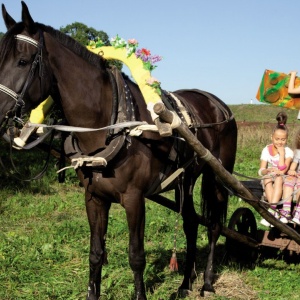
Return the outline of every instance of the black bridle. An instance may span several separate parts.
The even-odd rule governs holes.
[[[32,63],[27,77],[23,86],[22,91],[18,94],[9,88],[1,84],[0,85],[0,91],[8,95],[15,100],[15,105],[11,110],[6,113],[6,119],[8,123],[10,118],[17,122],[22,123],[22,119],[23,111],[25,105],[24,96],[26,92],[30,86],[32,84],[37,67],[39,67],[39,71],[40,85],[42,88],[43,66],[43,58],[42,51],[44,44],[44,39],[43,34],[40,30],[40,37],[39,42],[30,37],[21,34],[15,35],[15,39],[29,43],[37,48],[37,52]],[[2,125],[1,135],[3,135],[5,129]],[[21,118],[17,117],[20,113]]]

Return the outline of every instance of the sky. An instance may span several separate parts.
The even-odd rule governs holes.
[[[88,26],[106,32],[110,38],[118,35],[126,40],[134,37],[139,43],[139,47],[148,49],[154,54],[162,56],[163,60],[157,63],[157,67],[151,75],[159,80],[163,89],[169,91],[188,88],[204,90],[216,95],[227,104],[259,104],[256,95],[265,69],[287,73],[293,70],[300,70],[300,36],[299,32],[300,8],[300,0],[186,0],[182,1],[174,0],[154,0],[148,1],[126,0],[111,0],[107,1],[95,0],[46,0],[25,0],[34,21],[48,25],[58,29],[74,22],[81,22]],[[17,22],[21,20],[21,0],[1,0],[8,12]],[[6,32],[6,27],[1,17],[0,26],[0,32]]]

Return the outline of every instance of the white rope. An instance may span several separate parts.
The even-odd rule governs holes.
[[[141,135],[143,131],[149,131],[158,132],[158,129],[156,125],[146,124],[145,125],[141,125],[134,128],[130,130],[129,135],[132,136],[139,136]],[[170,125],[172,129],[174,129],[180,126],[181,122],[181,119],[175,113],[171,112],[173,115],[173,119],[171,124]]]
[[[158,129],[156,125],[147,124],[145,125],[141,125],[134,128],[130,130],[129,135],[132,136],[140,136],[143,132],[144,131],[149,131],[158,132]]]
[[[138,121],[133,121],[129,122],[124,122],[100,128],[88,128],[71,126],[63,125],[48,125],[44,124],[32,123],[28,122],[28,127],[39,127],[52,128],[59,131],[74,132],[89,132],[105,130],[112,129],[121,128],[132,127],[143,124],[147,124],[146,122]]]
[[[274,203],[274,204],[279,205],[283,204],[285,202],[291,197],[293,202],[294,197],[300,190],[300,188],[296,189],[294,188],[291,194],[285,198],[282,198],[278,203]],[[262,176],[261,184],[263,188],[264,193],[265,191],[265,187],[263,183],[264,178],[265,179],[278,177],[280,176],[285,177],[292,176],[290,175],[275,175],[271,173],[272,174]],[[267,204],[271,205],[272,203],[267,202],[262,200],[261,202],[263,202]]]
[[[178,128],[181,124],[182,123],[180,117],[179,119],[178,115],[171,111],[171,112],[173,115],[173,119],[171,124],[170,124],[172,129]]]
[[[100,162],[103,167],[105,167],[107,166],[107,162],[105,158],[101,157],[78,157],[80,158],[75,158],[71,160],[71,165],[63,168],[57,171],[57,173],[59,173],[64,170],[71,168],[75,168],[73,169],[75,170],[80,167],[81,167],[85,164],[87,167],[92,166],[93,162]]]
[[[105,130],[111,129],[122,128],[126,128],[135,127],[130,130],[129,135],[132,136],[139,136],[141,135],[143,131],[149,131],[158,132],[158,129],[156,125],[152,124],[148,124],[147,122],[143,121],[132,121],[128,122],[124,122],[104,127],[100,128],[88,128],[71,126],[63,125],[49,125],[36,123],[32,123],[28,122],[26,127],[35,127],[52,128],[59,131],[72,132],[89,132]],[[173,121],[171,125],[171,128],[176,128],[181,124],[181,120],[178,116],[174,114]]]

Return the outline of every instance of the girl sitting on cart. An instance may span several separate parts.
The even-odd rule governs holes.
[[[287,146],[288,130],[286,126],[287,116],[285,112],[279,112],[276,118],[278,123],[273,130],[271,137],[272,144],[266,146],[262,151],[260,159],[261,160],[260,167],[258,174],[263,177],[263,186],[267,200],[270,204],[268,211],[278,219],[280,215],[277,209],[277,205],[282,196],[283,190],[283,175],[285,175],[289,168],[293,157],[293,151]],[[270,223],[263,218],[260,223],[265,226],[270,226]],[[284,209],[288,209],[287,204],[290,209],[290,202],[283,204]]]
[[[284,217],[288,220],[284,223],[287,223],[291,218],[291,204],[293,199],[293,195],[296,193],[296,202],[296,206],[294,210],[292,222],[296,223],[296,224],[300,225],[300,205],[299,201],[300,193],[300,141],[300,129],[296,135],[295,144],[295,148],[293,161],[291,164],[290,168],[287,173],[289,176],[286,177],[284,181],[283,192],[283,197],[289,204],[289,210]],[[294,190],[296,186],[296,191],[295,193]]]
[[[295,142],[295,148],[293,161],[287,173],[289,176],[286,177],[284,181],[283,192],[283,199],[286,199],[286,207],[290,209],[284,219],[286,224],[291,218],[291,205],[295,192],[296,194],[296,206],[294,210],[292,222],[296,223],[296,224],[300,225],[300,195],[300,129],[296,135]],[[295,86],[295,83],[297,71],[292,71],[288,74],[290,74],[290,79],[288,87],[288,94],[300,94],[300,86]],[[297,118],[299,119],[300,112]],[[295,191],[296,186],[296,192]]]

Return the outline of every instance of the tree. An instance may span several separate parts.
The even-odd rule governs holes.
[[[79,22],[75,22],[71,24],[60,28],[60,31],[70,36],[83,45],[88,45],[89,41],[90,40],[94,40],[101,39],[104,43],[105,45],[109,45],[109,39],[107,34],[103,31],[98,31],[92,27],[88,27],[84,24]]]
[[[2,32],[0,32],[0,41],[4,35],[4,33]]]
[[[108,35],[103,31],[98,31],[95,29],[91,27],[89,27],[82,23],[78,22],[74,22],[74,23],[68,25],[60,28],[60,31],[70,36],[80,43],[85,46],[88,45],[88,44],[90,40],[97,41],[98,39],[102,40],[103,44],[109,46],[110,44],[109,38]],[[123,65],[120,61],[114,60],[113,60],[108,64],[116,66],[119,70],[121,70]]]

